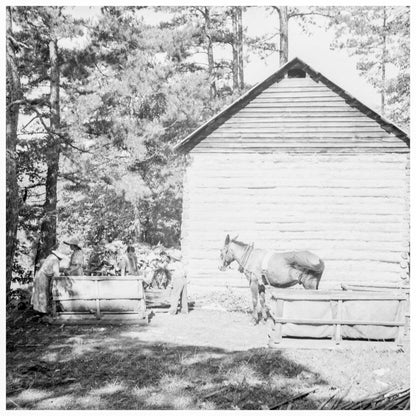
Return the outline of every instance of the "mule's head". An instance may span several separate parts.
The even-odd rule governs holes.
[[[220,261],[219,268],[221,271],[225,271],[226,269],[235,259],[234,255],[230,246],[230,236],[227,234],[224,245],[220,252]]]

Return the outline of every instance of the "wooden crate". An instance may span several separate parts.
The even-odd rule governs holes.
[[[145,294],[143,287],[143,281],[141,276],[61,276],[53,280],[52,287],[52,314],[55,322],[80,323],[115,323],[126,321],[130,323],[148,323],[148,317],[146,309]]]
[[[341,343],[343,339],[389,341],[394,340],[397,345],[402,345],[404,332],[405,320],[406,294],[398,291],[310,291],[294,289],[272,289],[270,295],[270,311],[274,321],[269,333],[269,343],[271,347],[280,345],[285,339],[301,338],[306,339],[331,339],[336,346]]]

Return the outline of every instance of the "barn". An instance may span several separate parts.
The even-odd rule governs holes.
[[[182,228],[182,252],[192,287],[247,287],[246,278],[235,269],[225,272],[218,271],[219,253],[227,233],[246,243],[254,242],[255,247],[279,251],[310,250],[324,259],[326,267],[321,283],[324,288],[337,288],[341,283],[398,283],[409,278],[409,138],[407,133],[364,104],[299,58],[295,58],[183,139],[176,147],[176,151],[186,154],[187,164],[184,180]]]

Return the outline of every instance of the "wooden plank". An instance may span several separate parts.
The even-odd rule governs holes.
[[[309,142],[319,139],[324,140],[335,140],[348,139],[348,141],[354,140],[357,142],[362,141],[366,138],[381,140],[385,143],[395,143],[407,146],[403,141],[382,131],[372,127],[363,127],[359,128],[349,127],[316,126],[307,127],[303,128],[291,127],[282,128],[266,126],[257,127],[253,126],[229,126],[223,129],[217,131],[206,137],[203,141],[214,141],[220,143],[220,139],[229,141],[239,139],[247,141],[261,139],[270,141],[279,139],[282,140],[303,140]]]
[[[355,320],[342,320],[338,319],[334,320],[326,319],[299,319],[287,317],[280,318],[274,317],[275,324],[283,324],[287,323],[303,325],[337,325],[340,329],[342,325],[349,325],[380,326],[386,326],[399,327],[404,328],[406,322],[402,321],[377,321]],[[340,343],[341,339],[340,336],[336,343]],[[339,299],[337,303],[341,302]]]
[[[289,107],[292,108],[303,108],[307,107],[316,108],[334,108],[343,111],[352,108],[344,102],[336,98],[328,100],[326,99],[320,99],[319,96],[315,97],[303,97],[299,96],[297,100],[286,97],[282,98],[269,96],[271,97],[264,97],[254,100],[245,106],[244,109],[248,111],[254,109],[263,109],[266,111]]]
[[[323,153],[325,152],[333,154],[351,154],[364,153],[371,154],[378,153],[383,154],[387,151],[382,147],[376,148],[360,147],[355,149],[338,147],[338,148],[319,147],[313,148],[300,148],[292,147],[294,148],[287,147],[278,149],[283,152],[291,152],[294,154],[315,154],[316,152]],[[254,154],[265,153],[269,152],[274,154],[275,149],[271,148],[267,149],[261,148],[209,148],[201,148],[195,147],[189,152],[192,154],[202,153],[207,154],[220,154],[229,153],[234,155],[238,153]],[[408,153],[408,148],[399,147],[389,148],[389,153]]]
[[[327,137],[326,133],[318,133],[313,137],[305,138],[303,134],[299,133],[297,137],[286,137],[278,133],[269,137],[264,137],[258,129],[254,135],[243,132],[239,135],[233,137],[225,135],[224,137],[211,137],[206,140],[203,147],[231,147],[236,146],[253,147],[257,147],[261,146],[265,148],[274,147],[272,148],[305,146],[308,147],[320,147],[324,146],[333,147],[350,147],[354,146],[375,147],[385,146],[386,148],[393,147],[401,147],[406,148],[405,144],[394,139],[379,136],[375,137],[368,137],[368,134],[358,135],[354,138],[342,136],[339,132],[337,136],[333,135]]]
[[[398,314],[397,312],[396,320],[400,321],[405,320],[404,314],[404,313],[408,300],[406,297],[406,300],[401,300],[399,303]],[[405,321],[405,325],[399,325],[398,328],[397,335],[395,341],[398,346],[403,346],[403,341],[406,323],[406,321]]]
[[[341,300],[360,300],[364,301],[367,300],[371,301],[378,300],[406,300],[406,296],[404,293],[396,292],[381,292],[377,291],[371,292],[341,291],[327,291],[319,290],[315,291],[311,290],[306,291],[302,290],[286,289],[280,289],[270,288],[271,298],[277,300],[300,300],[304,301]]]
[[[267,166],[272,166],[290,163],[294,165],[300,165],[305,161],[314,161],[319,166],[322,164],[336,164],[341,162],[346,165],[346,168],[353,168],[365,163],[375,164],[378,166],[393,167],[402,165],[404,169],[408,161],[409,155],[398,155],[387,153],[380,155],[332,155],[324,154],[295,156],[290,154],[274,154],[251,156],[253,155],[193,155],[187,156],[192,166],[200,166],[225,163],[234,163],[237,168],[237,163],[264,165]]]
[[[323,119],[318,120],[314,119],[305,119],[301,122],[297,119],[292,119],[284,118],[278,119],[274,118],[266,119],[262,118],[256,119],[251,118],[249,119],[242,118],[240,119],[229,119],[217,130],[219,131],[226,130],[226,128],[230,128],[247,129],[259,127],[259,128],[278,129],[293,129],[306,130],[310,128],[341,129],[354,129],[359,131],[364,128],[370,128],[374,130],[384,132],[384,130],[375,122],[364,120],[353,121],[343,120],[339,121]],[[390,134],[390,136],[399,140],[395,135]]]
[[[95,301],[98,299],[101,300],[139,300],[143,298],[138,296],[126,297],[122,297],[115,295],[116,296],[110,298],[108,297],[101,297],[97,298],[97,296],[92,295],[88,296],[70,295],[65,296],[65,293],[61,294],[59,292],[59,294],[54,295],[53,300],[61,302],[72,301],[76,300]]]
[[[134,276],[89,276],[83,275],[85,276],[63,276],[55,277],[54,279],[58,281],[60,280],[64,281],[70,279],[70,280],[93,281],[117,281],[115,282],[132,281],[143,280],[143,276],[142,275]]]
[[[373,188],[360,188],[359,186],[349,187],[344,186],[336,187],[335,186],[329,187],[323,186],[324,179],[317,178],[314,186],[305,186],[302,190],[302,195],[306,198],[314,197],[317,198],[323,197],[330,198],[362,198],[365,200],[373,198],[380,199],[388,199],[392,198],[396,199],[405,197],[409,192],[409,188],[402,186],[398,188],[381,187]],[[190,192],[192,192],[192,201],[205,198],[208,200],[225,198],[230,199],[234,197],[238,200],[241,198],[251,198],[257,202],[267,191],[268,195],[275,195],[281,198],[285,198],[295,196],[299,196],[295,192],[298,187],[289,185],[287,186],[269,185],[264,187],[260,184],[255,189],[254,187],[243,189],[230,189],[223,191],[217,188],[214,193],[208,193],[197,186],[192,187],[188,180],[186,192],[184,192],[184,201],[191,202],[191,197]],[[210,174],[209,176],[213,178],[223,178],[221,171],[215,176]],[[391,175],[391,178],[400,180],[400,175]],[[313,178],[313,173],[309,171],[304,172]],[[261,176],[266,176],[270,173],[266,171]],[[252,169],[253,174],[257,174],[256,170]],[[378,177],[375,172],[374,178]],[[368,178],[373,177],[370,174]]]
[[[321,209],[323,214],[343,214],[346,210],[348,206],[338,205],[325,206],[323,205],[315,205],[305,206],[300,202],[295,203],[275,203],[275,209],[266,207],[262,210],[255,211],[255,206],[242,209],[236,216],[232,216],[230,212],[230,206],[218,208],[220,212],[211,212],[208,204],[193,207],[188,210],[187,214],[189,218],[202,219],[207,217],[225,220],[240,220],[244,219],[253,221],[254,216],[258,214],[258,220],[261,217],[270,221],[280,221],[285,214],[279,214],[279,210],[296,210],[305,214],[312,212],[317,209]],[[375,215],[388,213],[387,208],[392,206],[395,207],[397,213],[404,213],[401,209],[393,205],[379,206],[364,204],[357,204],[350,207],[358,214],[371,214]]]
[[[264,221],[258,221],[254,218],[251,218],[252,232],[268,231],[275,232],[276,230],[281,232],[286,231],[292,231],[301,229],[304,231],[322,231],[323,227],[330,225],[332,232],[352,231],[361,231],[364,229],[370,231],[383,232],[396,232],[398,227],[398,223],[386,223],[380,222],[374,223],[370,223],[363,221],[360,225],[353,221],[343,223],[327,221],[323,218],[320,222],[309,222],[306,218],[305,223],[299,222],[292,222],[278,221],[274,222],[270,220]],[[192,240],[198,241],[201,239],[211,239],[216,242],[218,238],[218,231],[226,229],[231,224],[227,221],[219,221],[215,219],[208,219],[202,223],[196,219],[187,221],[187,225],[192,232]],[[362,249],[369,246],[373,247],[369,241],[362,241],[360,246],[356,249]],[[389,247],[388,243],[382,242],[378,248],[384,249]],[[183,236],[189,236],[189,233],[184,233]],[[244,226],[245,234],[247,231]]]
[[[207,196],[202,195],[202,192],[194,196],[189,205],[189,212],[196,210],[205,210],[214,206],[220,211],[225,211],[244,206],[245,211],[253,209],[254,213],[273,212],[274,207],[279,206],[287,206],[291,207],[300,204],[312,207],[328,206],[336,208],[344,207],[358,207],[363,205],[367,206],[384,207],[384,212],[389,212],[389,209],[396,210],[393,212],[405,212],[404,195],[397,194],[393,197],[384,198],[371,196],[365,197],[357,197],[353,195],[339,196],[309,195],[304,197],[301,186],[297,194],[290,194],[277,191],[269,191],[265,190],[258,195],[259,199],[252,195],[245,195],[244,191],[235,203],[231,203],[224,199],[219,198],[218,192],[216,201],[215,195]],[[221,217],[222,212],[219,212],[217,216]],[[276,216],[279,217],[280,213],[276,212]],[[266,221],[270,218],[262,218]],[[247,176],[246,180],[251,179]],[[263,199],[260,197],[263,193]]]
[[[139,318],[143,318],[147,319],[146,308],[146,297],[145,292],[143,286],[143,282],[142,280],[138,280],[137,285],[138,283],[138,289],[139,301],[138,299],[139,305]]]
[[[340,126],[376,126],[381,128],[378,123],[364,116],[353,116],[353,115],[344,118],[331,115],[327,117],[324,116],[320,117],[313,114],[301,117],[289,114],[281,115],[274,114],[267,116],[267,114],[263,114],[263,116],[243,117],[237,114],[225,121],[219,128],[226,125],[255,125],[260,124],[286,126],[290,127],[294,125],[309,126],[325,124],[325,125]]]
[[[364,206],[369,207],[374,206],[378,210],[374,212],[391,212],[389,209],[398,214],[406,211],[404,198],[405,192],[393,198],[379,198],[371,196],[366,197],[344,196],[346,198],[320,195],[320,196],[311,195],[302,197],[303,186],[298,186],[295,194],[289,195],[274,190],[268,191],[268,188],[259,188],[264,190],[257,198],[251,195],[245,195],[244,191],[234,204],[218,197],[220,193],[217,190],[217,201],[215,201],[214,196],[206,199],[201,195],[192,199],[189,204],[189,212],[205,210],[209,209],[213,206],[221,212],[215,213],[217,217],[222,217],[223,211],[227,212],[231,209],[243,207],[245,211],[253,210],[253,214],[258,213],[274,213],[274,217],[280,218],[281,212],[276,212],[275,207],[293,207],[297,205],[306,205],[304,209],[310,211],[314,208],[325,206],[328,210],[335,209],[335,210],[348,207],[359,207]],[[195,190],[207,189],[207,187],[197,187],[196,185]],[[263,193],[263,205],[259,202]],[[266,222],[270,217],[262,217]],[[218,179],[219,183],[225,182]],[[252,178],[246,178],[247,181]],[[260,189],[252,187],[251,189]],[[222,190],[227,188],[218,188]]]
[[[342,308],[343,304],[341,299],[337,299],[337,310],[336,319],[334,320],[335,330],[335,343],[338,344],[340,343],[342,338],[341,335],[341,330],[342,314]]]
[[[225,138],[229,139],[242,137],[245,139],[250,138],[273,138],[280,137],[288,140],[292,138],[311,138],[324,137],[333,139],[342,138],[348,139],[361,138],[391,138],[391,135],[382,131],[379,131],[372,128],[368,132],[363,127],[361,131],[345,128],[332,128],[326,129],[322,126],[320,129],[306,128],[302,131],[299,129],[267,129],[267,126],[256,128],[249,128],[251,127],[234,129],[230,127],[217,131],[204,139],[197,145],[200,145],[211,138]],[[404,142],[396,138],[397,144],[401,144]]]
[[[338,129],[352,131],[359,131],[362,129],[371,129],[379,132],[386,133],[375,122],[361,121],[357,121],[353,122],[349,121],[330,121],[323,119],[306,119],[301,122],[295,119],[274,119],[276,118],[267,119],[263,118],[259,119],[249,118],[251,119],[230,119],[219,129],[211,133],[211,136],[218,132],[222,132],[228,129],[248,130],[258,128],[269,130],[295,130],[306,131],[310,129],[320,129],[331,130]],[[389,133],[389,137],[399,140],[401,140],[395,136]]]
[[[304,77],[306,78],[284,78],[273,84],[268,88],[274,89],[275,88],[286,88],[301,87],[303,88],[307,86],[311,86],[316,87],[316,86],[328,88],[327,86],[322,83],[315,80],[314,80],[308,76]]]
[[[367,250],[352,249],[351,246],[347,247],[343,247],[340,245],[331,249],[329,244],[325,247],[316,245],[312,243],[306,242],[305,245],[315,252],[321,257],[327,261],[337,261],[342,259],[346,262],[358,261],[375,262],[379,262],[386,266],[386,264],[393,265],[392,269],[396,270],[397,266],[401,264],[401,256],[400,247],[396,247],[396,251],[391,251],[387,249],[372,250],[370,245]],[[208,261],[219,258],[215,254],[221,247],[220,243],[216,245],[212,244],[209,248],[206,246],[202,247],[192,248],[192,242],[188,247],[188,254],[196,261],[204,258],[204,252]],[[269,247],[273,247],[273,245],[269,245]],[[333,252],[337,249],[337,253]]]
[[[101,318],[100,303],[100,298],[99,285],[99,281],[97,280],[96,281],[95,279],[96,300],[96,315],[97,319],[99,319]]]
[[[410,290],[410,285],[407,284],[403,282],[400,284],[378,283],[380,282],[367,282],[363,283],[354,283],[354,285],[345,284],[345,288],[352,290],[352,289],[365,290],[371,290],[371,289],[375,290],[382,289],[384,290],[389,289],[395,289],[404,290],[407,294]]]
[[[275,323],[274,327],[275,331],[275,337],[274,335],[273,340],[276,344],[277,343],[281,342],[282,338],[282,324],[279,322],[277,320],[282,318],[284,313],[284,300],[280,299],[278,299],[275,304]]]
[[[266,89],[263,93],[256,97],[247,104],[249,104],[254,101],[258,101],[264,99],[272,98],[289,100],[299,98],[305,98],[325,100],[329,101],[334,100],[339,100],[345,104],[346,100],[338,95],[328,90],[317,88],[310,88],[305,90],[300,89],[296,90],[272,89]]]
[[[271,91],[284,91],[288,92],[297,91],[329,91],[328,87],[322,84],[321,85],[317,84],[292,85],[283,85],[279,84],[273,85],[263,91],[263,93],[265,93]]]
[[[337,318],[337,302],[333,300],[331,300],[329,301],[330,305],[331,315],[332,320],[338,319]],[[337,330],[337,325],[333,325],[333,330],[332,339],[335,340],[336,340],[338,335]]]
[[[302,159],[297,163],[294,161],[290,163],[282,160],[280,163],[255,163],[254,161],[250,163],[246,163],[237,159],[233,161],[226,160],[221,162],[201,165],[196,165],[188,170],[187,175],[187,181],[192,180],[194,175],[199,175],[207,177],[214,175],[218,172],[218,176],[222,175],[230,177],[243,175],[251,171],[257,174],[272,174],[281,175],[298,173],[300,170],[316,177],[326,178],[331,176],[336,177],[358,177],[361,169],[361,178],[378,176],[382,175],[388,178],[392,176],[399,178],[402,182],[402,189],[409,188],[405,182],[406,176],[403,164],[387,164],[375,163],[371,161],[364,162],[353,165],[341,161],[338,163],[319,163],[315,157],[308,160]],[[342,171],[335,171],[332,176],[327,173],[338,165],[345,164]],[[372,172],[363,172],[361,168],[371,166]],[[313,162],[316,166],[309,166],[304,164]],[[235,170],[230,168],[229,164],[235,164]]]
[[[290,113],[293,115],[291,116],[300,115],[313,114],[323,116],[329,112],[331,116],[334,115],[344,116],[348,114],[357,116],[357,115],[361,114],[359,111],[351,107],[346,106],[340,107],[332,106],[328,107],[315,105],[316,106],[302,106],[298,105],[288,106],[282,106],[278,107],[271,107],[267,106],[269,118],[273,113],[283,114]],[[239,111],[240,116],[245,116],[248,114],[255,114],[262,113],[265,111],[263,107],[259,105],[255,106],[247,106],[243,108]]]
[[[292,120],[299,122],[307,120],[318,120],[328,121],[332,120],[336,121],[365,120],[369,120],[368,117],[361,113],[352,111],[344,112],[340,111],[327,113],[321,112],[312,112],[308,113],[304,111],[298,112],[285,112],[280,113],[276,111],[270,112],[261,111],[259,108],[257,111],[250,112],[250,110],[246,110],[245,113],[238,113],[227,120],[246,120],[255,119],[262,120],[262,119],[279,121]]]
[[[354,270],[345,270],[338,272],[336,268],[331,266],[331,264],[324,259],[326,267],[321,282],[324,288],[328,288],[327,284],[339,285],[346,280],[351,281],[360,281],[364,278],[371,280],[378,278],[380,281],[391,282],[399,282],[401,279],[398,270],[388,271],[383,269],[379,271],[369,270],[368,269],[362,270],[352,269]],[[200,279],[206,281],[206,285],[214,284],[213,277],[218,275],[218,269],[219,259],[214,263],[204,265],[205,269],[203,270],[199,267],[194,267],[194,263],[190,260],[187,268],[189,279],[193,281]],[[243,280],[245,276],[240,276],[238,271],[230,271],[226,270],[224,278],[218,277],[216,279],[226,286],[227,282],[225,281],[238,281],[245,286],[248,284]]]
[[[301,245],[292,244],[288,245],[280,244],[288,251],[298,251],[307,250],[312,251],[323,259],[328,267],[335,268],[336,265],[342,266],[346,269],[339,272],[342,273],[354,270],[358,271],[362,269],[363,273],[372,271],[373,272],[389,271],[402,272],[399,252],[393,253],[381,250],[376,253],[371,254],[371,250],[368,251],[368,255],[361,255],[359,250],[356,251],[340,249],[335,253],[329,249],[322,249],[312,243],[306,242]],[[217,249],[198,249],[187,246],[187,255],[189,259],[195,267],[210,264],[215,267],[219,261],[218,253],[223,244],[218,244]],[[270,249],[273,249],[273,245],[269,245]]]
[[[392,195],[402,194],[408,191],[409,187],[403,171],[399,168],[386,169],[383,173],[381,168],[376,166],[371,166],[373,172],[365,174],[360,174],[359,166],[329,175],[327,170],[324,169],[325,166],[320,166],[315,169],[306,167],[292,168],[286,165],[274,166],[264,166],[264,169],[254,164],[244,164],[234,171],[229,171],[219,166],[215,170],[215,166],[203,167],[197,168],[190,170],[186,181],[186,189],[184,193],[184,197],[189,197],[189,191],[199,190],[191,188],[203,184],[205,179],[211,180],[213,187],[221,184],[213,182],[214,179],[223,178],[229,180],[245,180],[249,178],[258,186],[252,190],[248,187],[246,191],[247,195],[258,193],[257,189],[262,189],[264,186],[259,179],[256,183],[254,176],[259,176],[267,179],[269,183],[280,185],[282,183],[289,188],[299,184],[315,185],[318,189],[309,192],[309,195],[325,194],[326,190],[326,182],[330,180],[330,184],[337,184],[337,181],[342,181],[339,188],[344,188],[353,196],[360,196],[353,193],[361,191],[358,186],[360,177],[363,181],[370,180],[374,182],[377,177],[392,181],[399,183],[399,189],[393,188],[389,188],[388,185],[378,187],[374,189],[375,196],[380,195],[376,189],[384,189],[389,192],[384,194],[388,197]],[[310,176],[310,178],[295,178],[294,176],[299,173]],[[281,192],[290,192],[285,187],[280,186]],[[230,191],[240,195],[242,191],[232,190]],[[350,181],[350,187],[345,186],[348,181]],[[305,190],[308,191],[309,187],[305,185]],[[352,181],[357,182],[355,183],[351,186]],[[327,169],[331,169],[330,165]]]
[[[245,183],[238,178],[232,177],[226,178],[226,183],[219,181],[215,178],[208,177],[202,178],[193,177],[188,179],[189,190],[193,189],[193,187],[206,188],[208,187],[220,189],[238,186],[244,189],[252,187],[259,188],[272,185],[281,187],[290,186],[296,186],[306,188],[313,185],[322,187],[324,182],[325,187],[339,187],[351,188],[351,180],[344,177],[328,176],[324,177],[276,177],[264,176],[260,182],[258,178],[253,177]],[[373,188],[380,188],[384,189],[390,187],[398,187],[403,189],[403,182],[400,178],[390,177],[384,177],[382,182],[371,177],[367,178],[363,175],[361,182],[357,184],[357,188],[366,188],[370,186]]]
[[[310,150],[326,148],[335,151],[339,149],[351,149],[352,143],[336,142],[334,141],[328,144],[316,142],[303,142],[291,141],[267,143],[259,141],[256,143],[245,142],[243,140],[240,142],[228,142],[214,143],[206,142],[202,145],[198,146],[199,151],[209,151],[212,149],[216,151],[226,151],[235,149],[238,150],[252,150],[257,152],[262,151],[272,151],[282,149],[286,150],[291,149],[295,152],[301,151],[304,152],[308,149]],[[364,141],[366,142],[355,143],[354,146],[355,152],[359,148],[368,150],[371,149],[389,148],[395,151],[398,149],[406,149],[406,147],[392,143],[385,143],[374,141]]]
[[[358,272],[361,270],[363,274],[370,272],[374,273],[387,272],[393,272],[397,273],[401,272],[400,263],[398,254],[395,262],[393,259],[385,260],[390,254],[379,252],[378,255],[368,256],[354,257],[353,253],[345,252],[342,250],[338,250],[337,253],[333,253],[331,257],[322,250],[316,250],[314,245],[307,242],[302,246],[294,246],[286,247],[288,251],[311,250],[324,259],[327,273],[331,268],[335,273],[337,265],[344,268],[338,272],[339,275],[354,271]],[[214,250],[205,250],[197,251],[188,248],[187,253],[189,259],[189,263],[194,267],[198,268],[203,266],[208,268],[210,265],[215,271],[219,262],[218,252],[222,246],[220,244],[217,249],[217,255]],[[204,258],[204,251],[206,255]]]
[[[339,95],[334,92],[328,88],[320,86],[314,86],[314,88],[296,88],[287,89],[276,87],[278,88],[267,88],[260,94],[255,98],[251,101],[265,97],[272,96],[284,96],[289,98],[293,97],[304,96],[312,96],[312,94],[318,97],[334,97],[345,100]]]
[[[110,324],[108,325],[120,324],[125,323],[130,325],[134,324],[143,325],[147,325],[148,321],[147,316],[139,319],[137,313],[127,313],[123,314],[103,314],[100,320],[93,318],[88,314],[60,314],[52,320],[52,324],[61,324],[63,323],[67,325],[103,325]]]

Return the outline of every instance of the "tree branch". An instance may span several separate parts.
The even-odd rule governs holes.
[[[320,12],[303,12],[305,13],[298,12],[300,13],[296,13],[288,14],[288,19],[291,18],[296,17],[300,17],[312,15],[320,16],[330,18],[335,18],[332,15]]]
[[[65,144],[82,153],[92,153],[89,150],[83,149],[76,146],[68,140],[65,140],[64,143]],[[59,136],[66,138],[65,139],[67,138],[62,135]],[[57,134],[59,134],[58,132]]]

